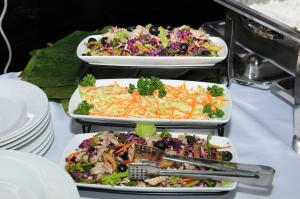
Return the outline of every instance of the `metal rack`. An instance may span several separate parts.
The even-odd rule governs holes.
[[[211,125],[166,125],[157,125],[155,126],[159,129],[202,129],[217,130],[218,137],[219,136],[224,136],[224,131],[227,124],[228,123],[223,123],[225,124]],[[108,121],[110,122],[102,121],[96,122],[88,121],[77,119],[76,121],[80,124],[82,125],[82,129],[83,133],[89,133],[91,130],[92,126],[111,126],[118,127],[131,128],[135,128],[135,124],[133,123],[120,123],[114,122]]]
[[[80,125],[81,123],[83,133],[87,133],[91,132],[92,125],[93,126],[101,126],[118,127],[131,128],[135,128],[135,124],[133,123],[123,123],[108,121],[88,121],[80,119],[76,119],[76,120]],[[202,129],[215,130],[219,136],[224,136],[224,131],[227,124],[228,123],[223,123],[225,124],[211,125],[158,125],[155,126],[159,129]],[[196,66],[188,66],[172,67],[168,67],[164,68],[164,69],[172,71],[173,70],[175,71],[181,69],[193,69],[204,70],[202,69],[211,70],[216,70],[216,78],[218,83],[221,82],[221,71],[222,67],[225,67],[224,63],[226,63],[224,61],[222,62],[212,66],[207,66],[203,65],[195,67]],[[91,69],[95,70],[102,69],[108,68],[111,69],[116,69],[120,67],[116,66],[107,66],[103,65],[99,66],[99,65],[96,66],[84,63],[86,64],[83,65],[85,73]],[[122,69],[126,68],[129,69],[134,69],[132,68],[141,69],[147,69],[154,68],[149,66],[144,67],[140,67],[134,66],[135,67],[129,66],[122,66]],[[162,67],[153,67],[157,69]]]

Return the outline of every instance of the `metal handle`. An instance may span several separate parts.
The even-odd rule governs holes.
[[[204,171],[184,170],[180,171],[176,170],[160,170],[158,174],[160,175],[169,176],[176,176],[190,178],[210,179],[219,181],[222,180],[229,180],[246,184],[260,186],[270,186],[272,183],[273,178],[261,176],[257,174],[253,173],[237,172],[239,171],[233,172],[212,171]]]
[[[255,22],[251,21],[247,23],[249,30],[254,33],[262,37],[272,40],[280,40],[284,38],[283,35],[280,34],[275,32],[274,31],[259,24]]]
[[[226,175],[228,174],[242,174],[255,179],[257,180],[260,186],[261,184],[262,183],[269,184],[272,182],[275,171],[272,167],[259,165],[246,164],[231,162],[220,161],[203,159],[197,158],[193,158],[181,156],[171,155],[165,155],[163,159],[182,163],[186,163],[198,166],[202,166],[218,170],[220,171],[217,171],[223,174],[224,174],[225,171]],[[222,179],[224,179],[224,176],[222,176]],[[216,174],[217,176],[217,173],[213,173]]]

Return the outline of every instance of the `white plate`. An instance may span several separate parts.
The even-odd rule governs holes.
[[[12,93],[4,93],[0,92],[0,127],[1,125],[0,132],[0,137],[4,136],[19,128],[23,126],[26,120],[26,107],[22,101],[18,99],[16,95],[14,96],[10,94]]]
[[[70,99],[68,111],[69,111],[69,115],[73,118],[80,119],[87,121],[99,122],[100,121],[114,122],[127,123],[146,122],[158,124],[189,125],[214,125],[226,123],[230,120],[231,115],[232,103],[230,94],[228,88],[225,86],[220,84],[201,82],[192,81],[170,80],[161,80],[163,83],[168,84],[173,86],[177,86],[182,85],[184,82],[189,90],[197,87],[198,84],[206,88],[207,86],[217,85],[223,88],[224,90],[225,97],[228,101],[224,107],[224,111],[225,115],[221,118],[215,118],[206,120],[186,119],[155,119],[133,118],[111,117],[99,116],[79,115],[73,114],[74,110],[75,110],[82,100],[79,93],[79,89],[77,88]],[[136,85],[137,79],[105,79],[96,81],[96,86],[100,86],[111,85],[116,82],[122,86],[127,86],[131,83]]]
[[[0,78],[0,93],[5,93],[9,96],[16,96],[25,104],[27,112],[28,121],[20,128],[10,133],[0,137],[0,141],[1,143],[13,138],[23,132],[34,128],[38,125],[48,112],[48,100],[46,95],[41,89],[34,85],[24,81],[18,80],[6,79]],[[4,113],[0,113],[1,115]]]
[[[80,187],[96,188],[101,189],[120,191],[141,192],[196,192],[194,193],[201,192],[215,192],[230,191],[236,189],[237,183],[235,182],[225,187],[199,187],[185,188],[163,187],[135,187],[117,186],[113,186],[97,184],[75,183]],[[65,158],[69,156],[73,152],[77,149],[81,142],[86,139],[91,138],[96,133],[91,133],[87,134],[79,134],[74,136],[67,145],[60,159],[59,163],[62,168],[66,167],[65,166]],[[220,146],[224,146],[231,145],[231,147],[226,149],[226,151],[230,151],[233,155],[232,161],[237,162],[237,154],[235,149],[229,139],[224,137],[212,136],[211,143]],[[195,134],[188,134],[191,135],[195,135],[202,138],[206,139],[207,135]],[[183,133],[175,133],[171,133],[173,137],[177,137]]]
[[[20,199],[18,198],[27,199],[58,199],[62,198],[67,199],[79,199],[79,194],[72,179],[64,170],[60,168],[54,163],[44,158],[34,155],[22,152],[10,150],[0,150],[0,196],[4,199]]]
[[[24,152],[31,152],[42,147],[46,143],[48,143],[53,133],[53,126],[51,121],[50,121],[46,128],[47,129],[42,130],[42,134],[41,132],[38,137],[37,137],[33,140],[25,145],[22,146],[17,149]]]
[[[94,38],[98,39],[102,37],[101,35],[91,35],[81,41],[77,48],[77,56],[82,60],[90,64],[97,65],[109,65],[122,67],[127,66],[125,67],[132,66],[142,68],[144,67],[149,68],[150,65],[152,69],[153,68],[170,68],[174,67],[181,68],[195,66],[195,67],[204,66],[212,66],[219,62],[223,61],[227,56],[228,52],[228,48],[225,42],[221,38],[215,37],[209,37],[209,39],[213,41],[216,45],[224,47],[219,53],[219,57],[214,57],[192,56],[163,56],[159,57],[153,56],[82,56],[82,54],[86,53],[86,48],[85,44],[89,38]]]
[[[50,121],[50,112],[48,112],[46,116],[41,122],[41,123],[31,130],[26,131],[22,132],[16,136],[4,142],[0,142],[0,148],[3,149],[14,149],[22,146],[27,144],[27,143],[31,141],[41,134],[43,130],[45,130]]]
[[[51,147],[55,137],[55,135],[53,131],[51,137],[46,140],[44,144],[39,147],[35,150],[30,153],[36,154],[42,156],[47,153],[47,152],[50,148]]]

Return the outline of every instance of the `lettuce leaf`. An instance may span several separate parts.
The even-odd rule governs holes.
[[[141,123],[137,123],[136,126],[136,134],[140,137],[144,139],[146,139],[146,138],[154,136],[156,133],[156,128],[154,124],[147,124]]]
[[[150,23],[146,25],[145,28],[149,30],[152,25],[151,23]]]
[[[206,41],[203,45],[204,47],[210,51],[218,51],[222,50],[223,47],[211,44],[210,44],[207,42]]]
[[[168,47],[169,43],[169,41],[166,35],[166,33],[164,28],[160,26],[158,29],[159,31],[159,36],[161,41],[164,48]]]
[[[104,176],[101,177],[101,183],[105,185],[111,185],[113,186],[120,182],[122,179],[123,178],[128,177],[129,173],[128,175],[128,170],[125,172],[114,172],[114,173],[110,175]]]
[[[118,39],[121,43],[126,43],[128,38],[128,32],[125,28],[124,30],[119,30],[121,31],[116,32],[115,36],[117,40]]]

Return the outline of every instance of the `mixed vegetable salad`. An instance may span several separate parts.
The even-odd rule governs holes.
[[[106,86],[95,86],[96,81],[92,75],[87,75],[79,84],[79,90],[82,101],[73,113],[80,115],[135,118],[168,119],[189,119],[206,120],[214,118],[221,118],[225,115],[224,111],[224,107],[227,102],[223,88],[217,85],[213,85],[206,88],[198,85],[192,90],[186,87],[184,83],[178,86],[163,84],[159,78],[155,77],[147,78],[141,77],[136,84],[129,84],[129,87],[121,86],[116,83]]]
[[[134,149],[135,144],[146,145],[156,147],[162,150],[167,154],[186,156],[190,157],[229,161],[232,159],[232,153],[225,150],[231,146],[216,146],[211,143],[211,135],[209,134],[205,140],[195,136],[183,134],[178,137],[174,137],[169,133],[165,131],[157,133],[154,125],[148,124],[137,124],[135,132],[122,133],[118,132],[108,131],[102,132],[94,135],[90,138],[82,141],[78,148],[65,159],[66,163],[65,168],[70,174],[76,182],[108,185],[148,187],[212,187],[229,185],[231,182],[195,179],[189,178],[183,178],[176,176],[167,177],[167,176],[150,177],[142,181],[137,181],[129,179],[128,174],[128,164],[139,161],[136,157]],[[163,169],[196,170],[208,170],[208,168],[195,166],[188,164],[177,163],[170,161],[163,160],[156,163],[156,166]]]
[[[168,26],[164,28],[163,26],[158,27],[154,25],[149,24],[144,27],[140,25],[134,27],[132,26],[126,29],[124,28],[113,27],[99,39],[97,38],[89,38],[86,44],[86,52],[82,56],[196,56],[217,57],[219,51],[223,48],[216,45],[209,39],[208,34],[201,29],[197,30],[185,25],[175,28]]]

